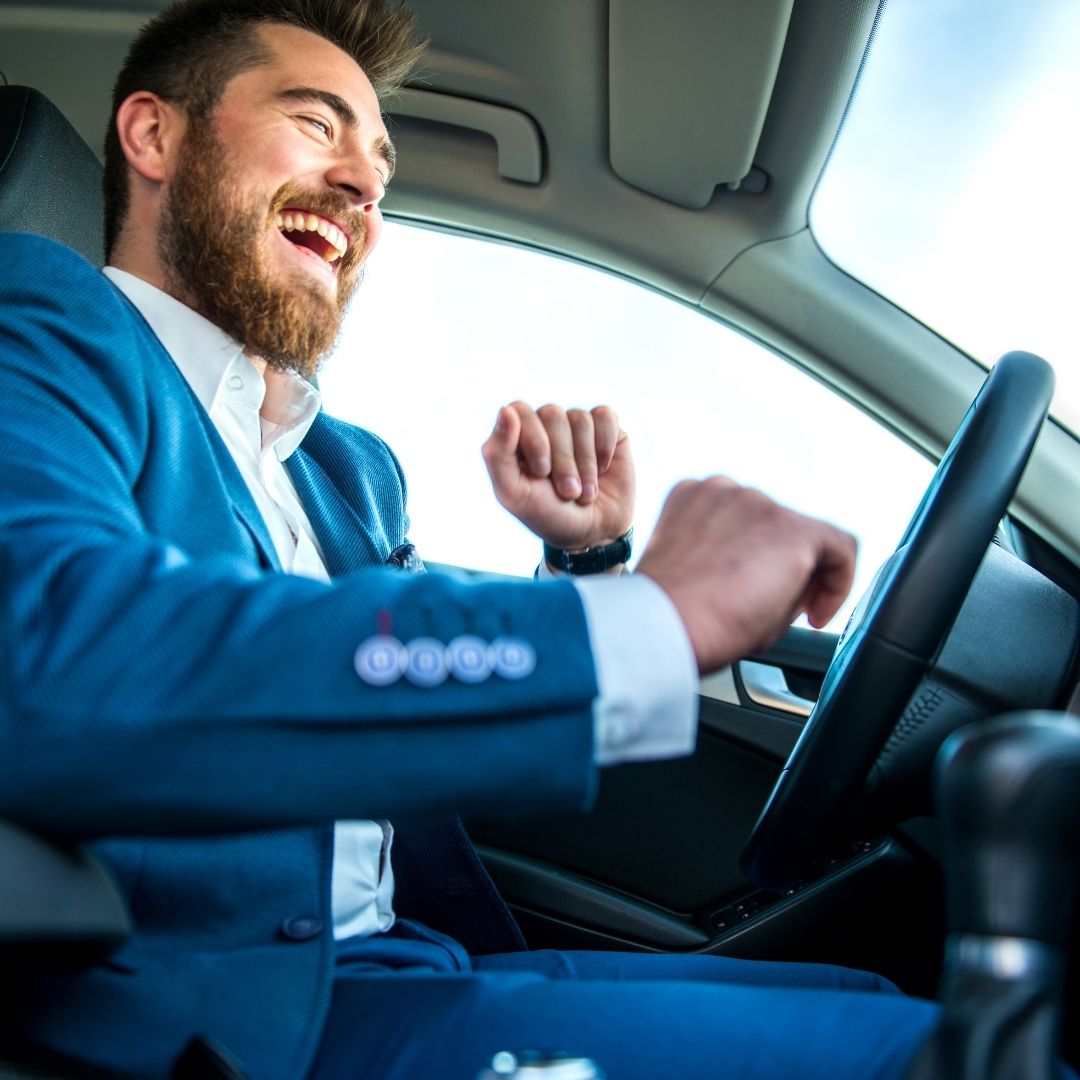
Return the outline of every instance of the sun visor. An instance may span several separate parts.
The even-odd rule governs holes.
[[[623,0],[609,0],[609,40],[610,159],[613,170],[624,181],[678,205],[698,209],[708,204],[717,185],[738,183],[749,173],[769,104],[786,35],[793,0]]]

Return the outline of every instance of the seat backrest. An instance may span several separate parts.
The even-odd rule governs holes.
[[[123,900],[108,874],[94,859],[77,847],[60,845],[0,819],[0,1004],[6,1005],[12,995],[18,1000],[18,984],[24,965],[36,967],[58,963],[67,971],[97,960],[126,938],[132,925]],[[74,248],[97,266],[103,265],[103,200],[101,190],[102,167],[95,155],[55,106],[38,91],[23,86],[0,86],[0,230],[46,235]],[[57,1080],[60,1073],[11,1063],[3,1023],[0,1019],[0,1080]]]
[[[24,86],[0,86],[0,230],[30,232],[54,238],[75,249],[97,266],[104,265],[103,227],[104,213],[101,189],[102,167],[96,156],[57,108],[41,92]]]

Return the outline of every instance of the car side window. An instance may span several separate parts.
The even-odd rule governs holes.
[[[831,625],[838,629],[879,565],[895,546],[933,471],[923,457],[844,399],[755,341],[710,317],[614,275],[542,253],[432,229],[389,223],[346,321],[338,347],[319,376],[328,412],[380,434],[398,454],[408,479],[412,540],[426,561],[529,576],[540,559],[539,542],[495,503],[479,449],[493,425],[499,406],[520,398],[535,407],[551,401],[570,407],[606,403],[615,408],[632,440],[639,486],[635,527],[638,552],[643,549],[669,490],[679,479],[721,473],[763,490],[786,505],[827,519],[853,532],[860,541],[859,571],[852,597]]]

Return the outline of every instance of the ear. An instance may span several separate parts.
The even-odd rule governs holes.
[[[148,91],[139,91],[126,98],[119,107],[116,120],[119,142],[128,163],[135,172],[148,181],[160,183],[170,176],[187,125],[183,114],[157,95]]]

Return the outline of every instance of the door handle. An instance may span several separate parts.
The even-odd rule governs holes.
[[[809,716],[815,706],[815,702],[795,694],[789,688],[783,671],[779,666],[744,660],[739,662],[739,670],[743,685],[748,697],[756,704],[805,717]]]

